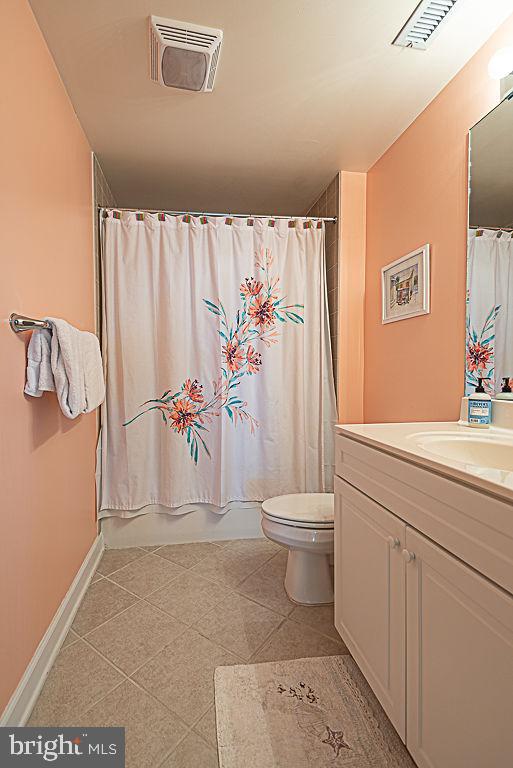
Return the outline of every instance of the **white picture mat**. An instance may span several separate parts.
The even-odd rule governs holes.
[[[430,250],[429,243],[386,265],[382,269],[382,324],[388,323],[429,313],[430,309]],[[403,279],[407,278],[408,272],[417,271],[417,280],[416,291],[403,310],[403,305],[396,304],[391,307],[391,279],[398,276]]]

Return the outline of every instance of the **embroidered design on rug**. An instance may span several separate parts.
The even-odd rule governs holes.
[[[326,738],[322,739],[322,743],[329,745],[333,750],[335,754],[335,757],[338,757],[342,749],[351,749],[350,745],[345,741],[343,731],[339,731],[333,730],[328,726],[326,726],[326,732],[327,730]]]
[[[303,324],[304,320],[301,314],[305,306],[301,304],[285,304],[286,296],[280,296],[279,288],[280,278],[271,274],[273,256],[270,249],[262,249],[256,256],[256,266],[259,279],[247,276],[239,286],[241,307],[237,310],[234,320],[230,321],[220,299],[216,302],[203,298],[207,310],[219,318],[220,327],[218,331],[221,341],[221,358],[220,375],[212,383],[212,394],[207,398],[204,393],[204,385],[196,379],[187,378],[176,392],[170,389],[157,398],[146,401],[139,407],[149,406],[122,425],[126,427],[145,414],[153,410],[159,411],[165,425],[170,427],[174,432],[186,438],[192,460],[197,464],[201,447],[209,458],[212,458],[205,438],[211,423],[225,411],[235,427],[239,423],[247,423],[252,435],[260,424],[249,411],[247,401],[243,400],[236,391],[244,377],[258,374],[262,366],[262,353],[257,351],[256,345],[261,342],[267,348],[279,341],[278,324],[292,323]]]
[[[305,724],[300,722],[301,718],[298,717],[298,727],[310,736],[316,738],[320,739],[322,744],[326,744],[333,749],[335,758],[338,758],[342,749],[353,750],[345,740],[343,731],[338,731],[330,728],[324,720],[325,714],[323,709],[319,707],[319,698],[313,688],[302,681],[300,681],[296,686],[286,686],[281,683],[278,684],[276,689],[277,693],[287,698],[294,699],[303,704],[312,705],[313,709],[308,711],[314,711],[319,719],[317,722]],[[318,732],[321,727],[323,729],[321,733]]]
[[[314,690],[303,682],[300,682],[296,687],[290,686],[287,688],[280,683],[277,688],[277,692],[291,698],[295,698],[302,702],[307,702],[311,704],[316,704],[320,701]]]

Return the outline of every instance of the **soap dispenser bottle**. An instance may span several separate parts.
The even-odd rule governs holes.
[[[510,377],[504,377],[501,382],[503,382],[501,392],[496,395],[496,399],[507,400],[513,400],[513,393],[511,389],[510,383]]]
[[[478,385],[475,390],[475,393],[469,396],[468,403],[468,423],[470,427],[479,428],[489,428],[491,421],[491,409],[492,405],[490,395],[486,393],[482,384],[483,380],[488,377],[478,378]]]

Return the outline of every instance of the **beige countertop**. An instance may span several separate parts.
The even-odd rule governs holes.
[[[360,424],[340,424],[335,427],[336,433],[447,477],[513,503],[513,430],[496,427],[485,429],[476,429],[457,422],[419,422],[414,423]]]

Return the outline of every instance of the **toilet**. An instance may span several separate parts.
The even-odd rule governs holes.
[[[285,589],[290,599],[299,604],[316,605],[333,603],[334,598],[330,559],[334,549],[334,495],[330,493],[306,493],[283,495],[265,500],[262,505],[262,529],[265,536],[288,550],[288,556],[285,580]]]

